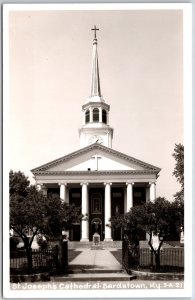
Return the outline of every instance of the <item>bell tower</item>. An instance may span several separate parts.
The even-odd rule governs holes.
[[[100,30],[95,26],[90,30],[94,31],[93,47],[92,60],[92,70],[91,85],[91,89],[90,96],[82,107],[83,119],[83,124],[79,131],[80,143],[80,147],[82,148],[89,145],[93,143],[98,143],[111,148],[112,147],[113,129],[109,125],[109,115],[110,105],[106,104],[101,94],[100,81],[99,70],[97,44],[96,30]]]

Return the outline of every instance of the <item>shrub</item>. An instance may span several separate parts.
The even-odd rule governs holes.
[[[16,283],[20,282],[19,277],[15,275],[12,275],[10,279],[11,284],[12,283]]]
[[[19,238],[15,237],[10,237],[10,250],[15,250],[19,242]]]
[[[48,273],[44,273],[40,275],[40,280],[43,281],[50,281],[50,275]]]
[[[43,236],[39,236],[37,237],[37,241],[38,245],[42,248],[40,249],[46,249],[48,245],[48,244],[47,240],[42,237]]]
[[[31,282],[36,282],[38,278],[37,275],[31,275]]]

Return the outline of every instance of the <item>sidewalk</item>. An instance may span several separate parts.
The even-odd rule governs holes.
[[[110,252],[109,250],[101,250],[93,249],[95,250],[87,249],[78,249],[83,252],[81,253],[69,263],[69,273],[65,276],[61,276],[53,278],[52,281],[59,282],[89,282],[93,281],[94,282],[109,281],[113,282],[117,281],[129,281],[134,279],[137,277],[134,275],[129,275],[123,270],[122,266]]]
[[[74,259],[69,263],[70,267],[77,266],[79,266],[85,268],[85,266],[89,269],[94,269],[109,270],[118,271],[122,269],[122,266],[110,252],[109,250],[99,250],[83,249],[81,253]]]

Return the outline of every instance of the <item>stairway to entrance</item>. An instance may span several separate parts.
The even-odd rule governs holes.
[[[56,277],[54,281],[127,281],[137,278],[133,275],[128,275],[124,270],[122,266],[117,260],[110,252],[109,250],[105,249],[82,249],[81,253],[69,263],[69,271],[67,275],[62,277]],[[81,249],[78,250],[81,251]]]
[[[69,241],[68,244],[68,248],[71,249],[82,249],[87,248],[91,249],[93,245],[93,242],[87,242],[73,241]],[[101,241],[100,244],[101,248],[107,249],[109,248],[113,248],[122,249],[122,241]]]

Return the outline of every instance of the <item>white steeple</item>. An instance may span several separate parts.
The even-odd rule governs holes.
[[[79,129],[80,141],[80,146],[84,147],[92,143],[100,143],[108,147],[112,147],[112,143],[113,129],[109,125],[109,119],[108,119],[110,107],[108,104],[106,104],[104,99],[102,98],[100,85],[99,66],[98,59],[97,42],[96,31],[98,30],[95,25],[93,29],[94,33],[93,45],[92,62],[92,68],[91,89],[90,96],[82,107],[83,115],[83,126]]]
[[[90,97],[94,97],[97,96],[101,98],[101,93],[100,82],[99,71],[98,56],[97,45],[96,30],[100,30],[96,28],[96,25],[94,29],[91,30],[94,30],[95,36],[94,34],[93,47],[92,64],[92,75],[91,88],[91,92]]]

